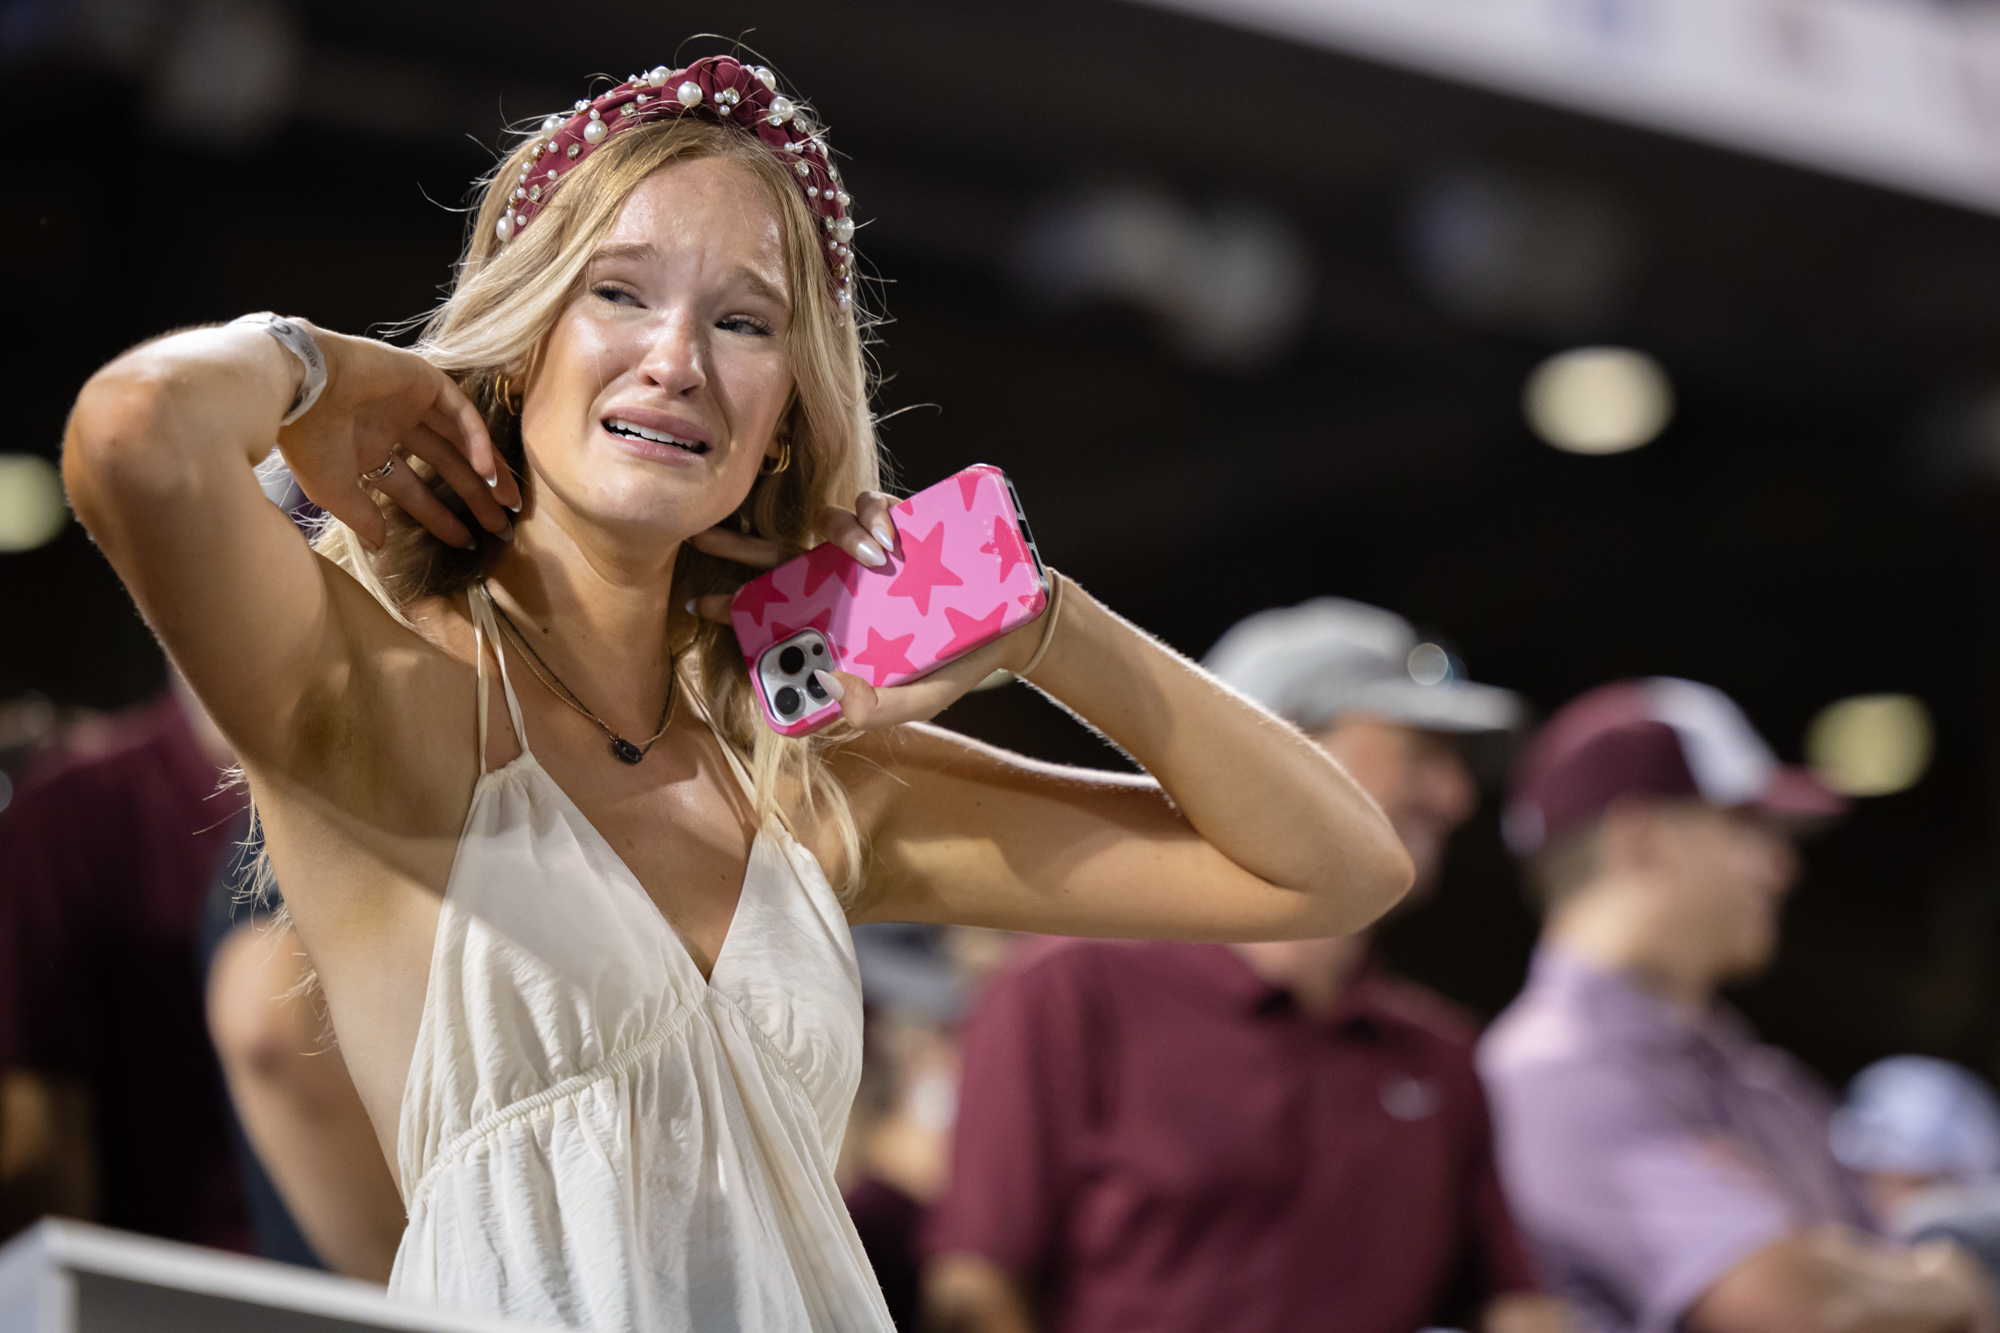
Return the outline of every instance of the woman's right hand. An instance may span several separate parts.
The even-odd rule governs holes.
[[[382,513],[364,488],[378,489],[444,542],[464,549],[475,545],[473,534],[403,461],[405,455],[423,458],[465,502],[482,527],[503,538],[511,538],[510,510],[520,509],[519,485],[493,445],[479,412],[449,376],[413,353],[373,339],[348,336],[307,325],[326,359],[328,382],[317,404],[279,434],[279,447],[305,496],[347,525],[371,548],[379,548],[388,533]],[[398,464],[381,479],[363,477],[394,457]]]

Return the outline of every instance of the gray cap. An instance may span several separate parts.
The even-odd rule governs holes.
[[[1297,725],[1312,731],[1348,713],[1364,713],[1425,729],[1466,733],[1510,731],[1526,716],[1522,701],[1513,692],[1467,681],[1462,664],[1442,646],[1422,641],[1408,621],[1392,612],[1346,599],[1323,596],[1294,606],[1255,613],[1230,628],[1208,653],[1203,664],[1223,681]]]

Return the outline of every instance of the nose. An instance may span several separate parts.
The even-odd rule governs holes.
[[[682,399],[695,397],[707,386],[710,349],[706,325],[685,309],[669,309],[661,312],[660,318],[650,322],[650,334],[637,369],[642,382],[662,390],[669,398]]]

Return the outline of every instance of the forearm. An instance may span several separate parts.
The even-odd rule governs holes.
[[[1155,777],[1195,831],[1234,864],[1272,884],[1298,891],[1313,902],[1301,933],[1336,934],[1362,928],[1385,911],[1410,887],[1411,862],[1378,807],[1330,756],[1303,734],[1223,686],[1191,662],[1140,631],[1070,583],[1047,651],[1033,672],[1031,682],[1105,734]]]

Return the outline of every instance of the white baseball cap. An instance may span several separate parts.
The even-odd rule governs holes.
[[[1391,611],[1347,599],[1323,596],[1294,606],[1258,612],[1237,623],[1208,651],[1203,664],[1220,679],[1295,724],[1312,731],[1348,714],[1366,714],[1430,730],[1469,733],[1509,731],[1522,723],[1526,711],[1520,698],[1510,691],[1469,681],[1459,660],[1442,646],[1422,640],[1408,621]]]

